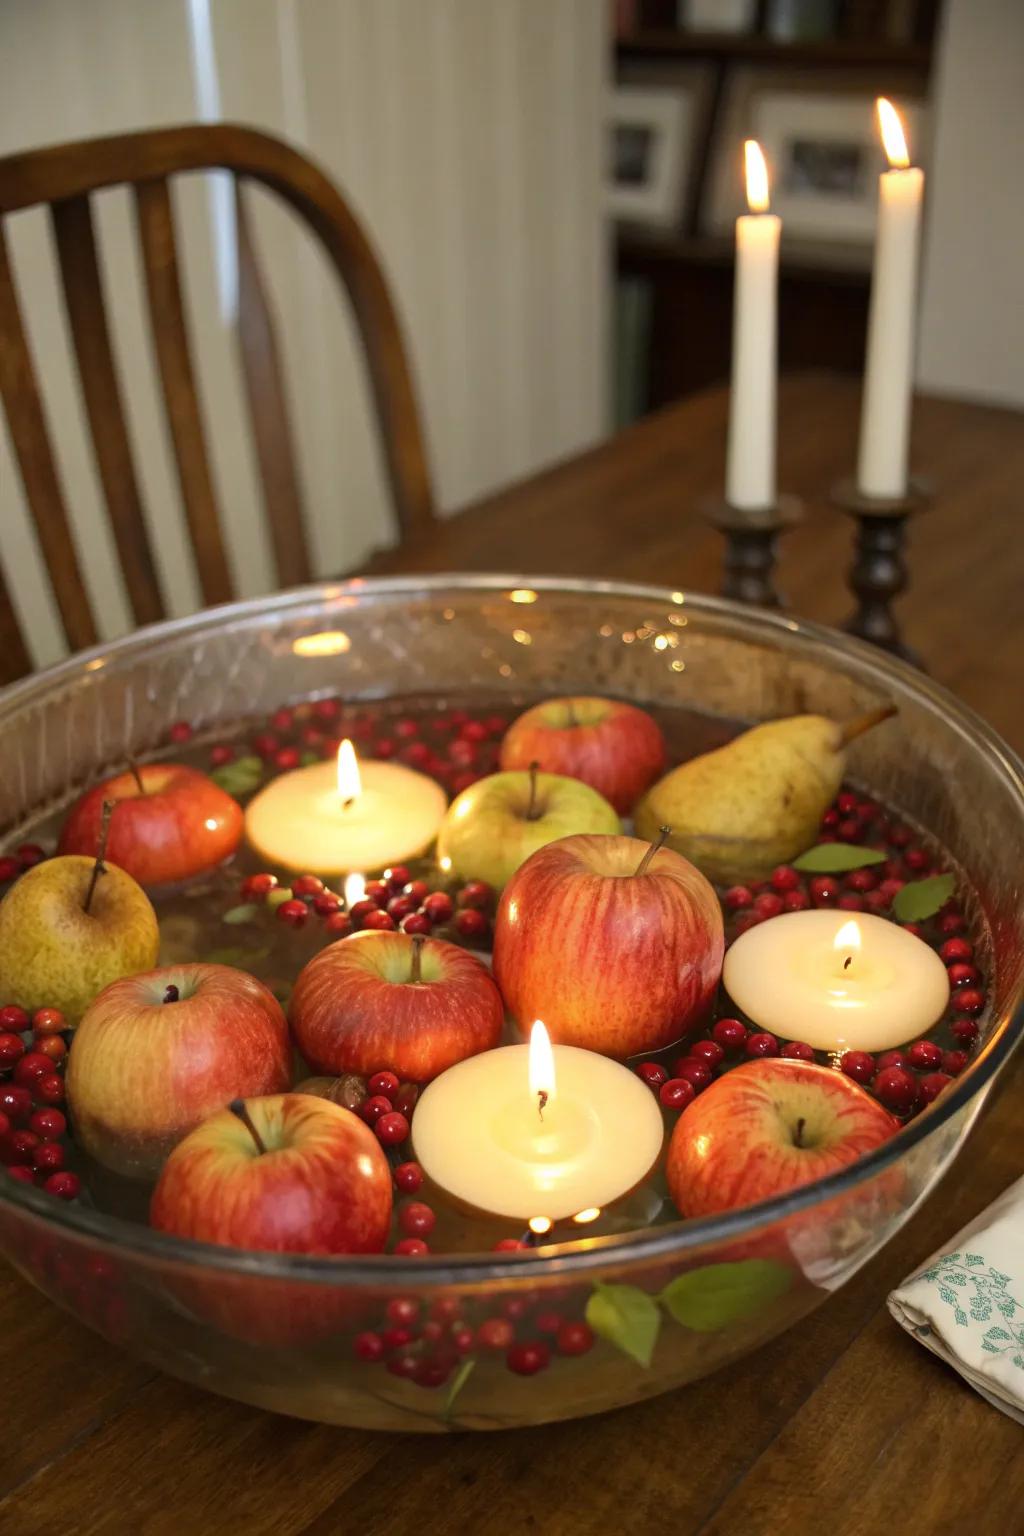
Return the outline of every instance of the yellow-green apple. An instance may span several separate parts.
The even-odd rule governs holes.
[[[662,731],[653,718],[635,705],[601,697],[567,697],[551,699],[534,706],[512,722],[501,744],[500,767],[509,770],[528,768],[535,761],[542,770],[582,780],[600,793],[621,814],[627,814],[639,798],[665,770],[666,748]]]
[[[447,859],[455,876],[464,880],[481,880],[500,890],[529,856],[550,842],[574,833],[614,833],[621,830],[618,814],[603,796],[578,779],[534,770],[500,772],[484,777],[458,795],[447,811],[438,835],[437,851],[443,865]]]
[[[576,1045],[620,1059],[665,1047],[688,1033],[706,1015],[720,978],[724,946],[721,910],[712,886],[686,859],[666,848],[657,848],[629,836],[582,836],[565,837],[534,854],[508,883],[499,905],[494,932],[494,974],[508,1007],[522,1028],[541,1018],[554,1041]]]
[[[29,869],[9,890],[0,905],[0,998],[32,1011],[44,1005],[62,1010],[68,1023],[74,1025],[99,991],[117,979],[154,966],[159,953],[159,929],[155,912],[143,889],[127,872],[113,864],[104,864],[89,896],[96,865],[95,859],[69,855],[49,859]]]
[[[111,817],[107,847],[108,857],[146,887],[177,883],[214,867],[235,853],[243,831],[243,813],[238,803],[205,774],[188,766],[171,763],[154,763],[115,776],[93,787],[72,806],[60,836],[60,852],[95,855],[99,844],[103,802],[112,800],[116,806]]]
[[[289,1087],[291,1062],[287,1026],[281,1007],[271,992],[254,977],[226,965],[193,963],[161,968],[115,982],[98,995],[81,1020],[67,1061],[66,1088],[77,1140],[94,1159],[118,1173],[133,1178],[153,1177],[173,1147],[200,1122],[234,1098],[279,1093]]]
[[[837,1172],[888,1140],[899,1126],[887,1109],[843,1073],[814,1063],[780,1058],[752,1061],[726,1073],[709,1086],[679,1117],[671,1139],[666,1170],[670,1193],[681,1214],[690,1217],[713,1215],[768,1200]]]
[[[500,992],[484,964],[452,943],[394,932],[364,931],[347,937],[320,951],[301,971],[290,998],[289,1017],[297,1047],[316,1073],[337,1075],[347,1073],[369,1074],[387,1068],[404,1080],[425,1083],[460,1060],[498,1045],[505,1018]]]

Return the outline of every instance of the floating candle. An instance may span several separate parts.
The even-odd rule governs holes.
[[[463,1204],[509,1218],[552,1221],[571,1216],[589,1222],[606,1205],[639,1184],[657,1161],[663,1142],[663,1118],[652,1092],[628,1069],[602,1056],[571,1046],[551,1046],[545,1027],[539,1022],[533,1026],[530,1044],[498,1048],[460,1062],[429,1084],[418,1103],[412,1129],[416,1155],[428,1176]]]
[[[741,935],[726,953],[722,982],[733,1001],[753,1022],[785,1039],[802,1041],[817,1049],[833,1052],[888,1049],[917,1037],[939,1020],[949,1000],[949,979],[941,959],[927,944],[897,925],[874,915],[860,915],[853,920],[843,911],[821,910],[788,914],[771,919]]]
[[[332,874],[379,868],[421,854],[433,840],[448,803],[444,792],[434,780],[397,763],[374,761],[358,763],[350,741],[343,740],[336,762],[319,763],[290,772],[271,781],[252,801],[244,814],[247,839],[266,861],[298,871]]]

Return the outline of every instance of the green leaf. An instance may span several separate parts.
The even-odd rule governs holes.
[[[444,1414],[446,1418],[451,1416],[455,1402],[475,1368],[476,1361],[472,1359],[464,1359],[452,1379],[445,1396],[444,1405]]]
[[[310,750],[302,752],[300,759],[300,766],[311,766],[322,760],[319,754]]]
[[[656,1302],[649,1294],[634,1286],[598,1282],[586,1306],[586,1321],[595,1333],[617,1347],[645,1368],[649,1367],[660,1326],[661,1318]]]
[[[755,1315],[785,1293],[791,1284],[791,1274],[787,1267],[773,1260],[748,1259],[734,1262],[709,1265],[680,1275],[665,1288],[659,1299],[675,1320],[689,1329],[699,1332],[715,1332]]]
[[[259,905],[251,902],[236,906],[226,911],[221,918],[223,922],[230,925],[237,925],[251,921],[259,912]]]
[[[901,922],[919,922],[935,914],[945,905],[953,893],[955,883],[953,874],[942,874],[906,884],[896,895],[892,904],[893,915]]]
[[[251,793],[257,786],[263,777],[263,762],[258,756],[247,756],[221,766],[212,770],[210,776],[225,792],[237,797]]]
[[[793,867],[798,870],[815,873],[839,873],[887,861],[888,856],[886,852],[872,848],[858,847],[844,843],[822,843],[808,850],[793,861]]]
[[[227,946],[222,948],[215,949],[202,956],[200,963],[224,965],[247,971],[270,955],[270,947],[254,949],[237,946]]]

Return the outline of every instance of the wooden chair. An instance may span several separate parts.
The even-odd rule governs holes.
[[[45,148],[0,159],[0,390],[16,457],[68,644],[75,651],[99,640],[70,529],[42,400],[19,308],[4,231],[6,215],[48,204],[73,344],[99,476],[134,617],[142,625],[165,615],[141,502],[105,310],[90,198],[98,190],[131,183],[155,349],[185,515],[203,600],[212,605],[233,596],[212,482],[183,306],[169,178],[180,173],[222,169],[233,174],[237,220],[239,283],[238,335],[247,401],[278,578],[284,587],[309,580],[310,569],[295,458],[272,318],[256,259],[242,190],[247,179],[268,186],[308,223],[331,259],[351,301],[369,370],[399,534],[403,539],[427,532],[435,514],[424,440],[401,331],[380,265],[363,231],[336,188],[315,165],[281,141],[245,127],[226,124],[183,126]],[[7,596],[0,567],[0,682],[21,675],[32,663]]]

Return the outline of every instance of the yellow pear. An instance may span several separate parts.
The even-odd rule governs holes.
[[[752,727],[719,749],[699,756],[672,770],[649,791],[634,812],[637,836],[652,839],[662,825],[670,827],[668,845],[688,858],[713,882],[722,885],[766,877],[773,868],[796,857],[815,842],[822,817],[836,795],[843,778],[847,745],[856,737],[896,712],[886,705],[844,725],[818,715],[800,715]]]

